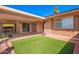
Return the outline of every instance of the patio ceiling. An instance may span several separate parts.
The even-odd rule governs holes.
[[[7,19],[20,21],[28,21],[32,22],[37,21],[42,21],[46,18],[32,14],[25,12],[21,11],[11,8],[6,7],[4,6],[0,6],[0,19],[6,19],[7,21]]]

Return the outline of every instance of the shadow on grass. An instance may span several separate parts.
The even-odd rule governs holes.
[[[73,54],[73,52],[75,44],[73,43],[67,42],[69,43],[66,43],[64,47],[63,47],[59,53],[60,54]]]
[[[66,43],[66,44],[59,53],[60,54],[72,54],[74,50],[75,44],[79,43],[79,33],[78,33],[72,37],[68,43]],[[75,43],[70,43],[70,42],[74,42]]]

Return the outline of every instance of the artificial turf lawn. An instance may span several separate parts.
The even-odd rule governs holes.
[[[73,53],[74,45],[73,43],[67,43],[67,42],[54,39],[43,36],[36,36],[34,37],[28,38],[20,40],[13,41],[12,44],[14,47],[15,53],[18,54],[60,54],[58,53],[66,54],[64,53],[68,54],[72,54]]]

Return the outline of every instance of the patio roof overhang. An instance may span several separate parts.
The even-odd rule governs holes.
[[[15,20],[20,21],[29,21],[27,22],[31,21],[30,22],[38,21],[42,21],[46,19],[43,17],[32,14],[18,10],[4,6],[0,6],[0,19],[4,19],[8,20],[6,19],[10,20],[14,20],[17,21]]]
[[[47,19],[52,18],[60,17],[69,16],[79,15],[79,9],[75,9],[75,10],[68,11],[61,13],[56,14],[46,17]]]

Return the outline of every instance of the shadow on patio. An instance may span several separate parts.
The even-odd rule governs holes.
[[[72,37],[65,45],[65,46],[61,49],[61,51],[59,52],[59,54],[71,54],[74,53],[74,51],[77,51],[76,53],[79,53],[79,33],[77,33],[75,36]],[[77,45],[77,48],[76,45]],[[70,47],[69,47],[70,46]],[[77,49],[78,48],[78,49]]]
[[[13,38],[23,37],[24,36],[28,36],[37,34],[41,34],[39,33],[15,33],[14,35],[13,33]]]
[[[9,47],[8,42],[9,39],[4,40],[0,41],[0,47],[2,51],[1,50],[0,54],[10,54],[11,52],[14,48],[15,47]]]
[[[77,43],[79,43],[79,33],[78,33],[70,39],[70,42]]]
[[[11,51],[15,48],[13,47],[9,47],[2,52],[0,54],[11,54]]]

